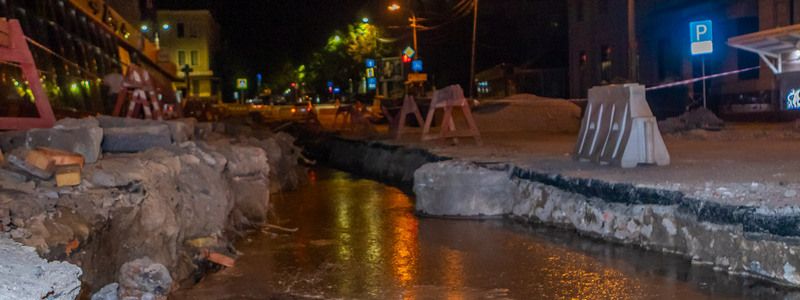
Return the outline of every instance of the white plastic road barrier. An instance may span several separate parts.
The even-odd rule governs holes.
[[[606,165],[613,165],[628,168],[635,167],[639,164],[655,164],[661,166],[668,165],[670,161],[669,154],[664,143],[655,118],[645,98],[645,87],[638,84],[625,84],[594,87],[589,90],[588,102],[581,126],[575,150],[575,158],[581,161],[590,161]]]

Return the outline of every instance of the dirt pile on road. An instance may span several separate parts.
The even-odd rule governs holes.
[[[248,131],[236,126],[219,126],[212,124],[198,124],[190,130],[199,134],[184,138],[175,136],[175,130],[148,130],[162,125],[152,122],[137,124],[125,123],[121,130],[111,130],[112,134],[119,134],[157,141],[144,151],[128,153],[104,153],[96,163],[87,163],[81,172],[82,181],[75,187],[57,187],[53,179],[39,179],[17,167],[6,165],[0,168],[0,238],[9,238],[36,249],[46,259],[67,261],[80,266],[84,273],[82,280],[92,292],[120,279],[122,265],[146,257],[167,268],[174,282],[195,278],[209,265],[209,253],[232,257],[236,254],[231,245],[230,234],[266,222],[270,191],[297,185],[297,159],[299,152],[290,137],[265,131],[253,132],[248,136],[228,137],[226,133]],[[25,143],[0,143],[5,153],[22,158],[28,150]],[[114,149],[131,149],[142,146],[119,139],[116,135]],[[194,123],[171,126],[185,132]],[[162,145],[163,137],[153,135],[169,135],[170,144]],[[87,143],[101,147],[98,140]],[[149,127],[140,131],[137,126]],[[12,133],[25,136],[29,133]]]
[[[518,94],[504,99],[487,101],[474,109],[474,116],[481,132],[518,132],[522,131],[529,132],[558,133],[576,133],[580,130],[581,108],[567,100],[541,97],[530,94]]]

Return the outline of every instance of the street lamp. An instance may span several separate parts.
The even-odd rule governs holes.
[[[418,20],[415,14],[412,10],[408,9],[406,9],[411,15],[411,19],[410,19],[412,31],[413,31],[413,47],[418,56],[419,52],[417,40],[417,32],[418,24],[417,22]],[[402,7],[396,3],[394,3],[387,7],[389,11],[394,12],[399,11]]]

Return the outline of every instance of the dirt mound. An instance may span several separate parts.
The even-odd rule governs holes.
[[[529,94],[518,94],[507,98],[484,103],[474,109],[474,116],[481,132],[517,132],[521,131],[530,132],[559,133],[576,133],[580,130],[581,107],[562,99],[547,98]]]
[[[700,107],[689,111],[679,116],[671,118],[658,122],[658,126],[662,133],[673,133],[684,132],[696,129],[718,130],[725,126],[724,122],[720,119],[711,111],[702,107]]]

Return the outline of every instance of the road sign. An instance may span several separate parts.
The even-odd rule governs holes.
[[[371,78],[368,78],[367,81],[367,86],[368,90],[376,90],[377,88],[377,78],[373,78],[375,77]]]
[[[238,78],[236,82],[237,82],[237,89],[242,89],[240,90],[248,89],[248,80],[245,78]]]
[[[423,82],[427,81],[427,74],[425,73],[410,73],[412,74],[408,74],[408,82],[413,82],[411,83],[419,82]]]
[[[413,72],[422,72],[423,70],[423,61],[421,60],[414,60],[413,62],[412,60],[411,68]]]
[[[366,71],[366,75],[368,78],[372,78],[375,77],[375,69],[373,68],[368,68]]]
[[[366,59],[365,62],[366,68],[374,68],[376,67],[376,63],[375,59]]]
[[[691,52],[692,55],[696,55],[709,54],[713,52],[713,47],[712,20],[706,20],[704,21],[690,22],[690,30]]]
[[[416,52],[414,49],[409,46],[405,48],[402,53],[403,54],[409,58],[413,58],[415,56]]]

